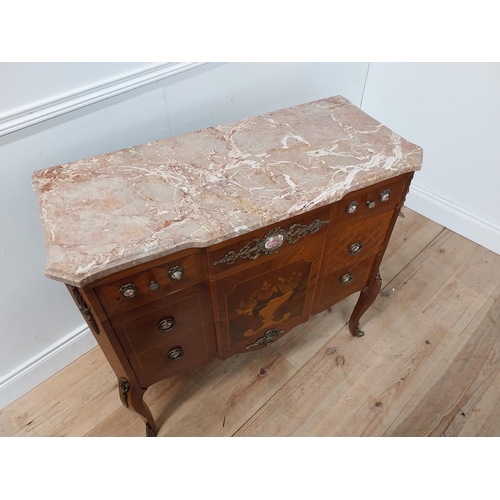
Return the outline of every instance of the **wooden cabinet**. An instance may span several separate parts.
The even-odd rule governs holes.
[[[233,355],[264,348],[316,314],[332,306],[352,293],[361,292],[360,298],[350,320],[350,332],[356,336],[364,335],[359,326],[359,319],[376,297],[381,286],[378,268],[413,173],[351,193],[348,197],[330,205],[202,249],[187,250],[107,277],[86,285],[81,291],[84,301],[103,314],[104,335],[115,337],[129,364],[140,391],[167,377],[189,372],[216,358],[225,359]],[[380,202],[380,195],[390,189],[390,202]],[[154,421],[148,420],[148,433],[153,434]],[[348,214],[348,206],[357,203],[357,210]],[[372,200],[378,200],[371,209],[367,204]],[[144,418],[145,412],[135,408]]]
[[[361,292],[348,323],[352,336],[363,337],[359,319],[379,294],[381,279],[378,268],[414,173],[421,164],[421,150],[377,124],[342,98],[333,98],[252,119],[253,133],[247,121],[134,149],[127,158],[127,151],[101,156],[86,164],[77,163],[40,172],[33,180],[40,201],[49,251],[58,241],[78,237],[80,227],[75,221],[85,218],[87,227],[103,216],[85,200],[68,210],[78,210],[63,218],[64,199],[59,192],[75,188],[74,200],[91,185],[95,176],[115,183],[109,193],[109,225],[114,231],[112,238],[104,232],[102,244],[87,243],[88,234],[80,234],[80,243],[64,243],[49,255],[47,274],[66,283],[74,299],[117,376],[121,402],[144,419],[148,436],[156,434],[155,420],[142,398],[148,387],[164,378],[189,372],[213,360],[260,349],[282,338],[292,329],[351,294]],[[130,205],[116,197],[120,186],[136,190]],[[167,178],[171,183],[165,199],[144,193],[155,182],[155,192],[161,193]],[[126,162],[111,178],[108,165]],[[383,168],[376,163],[391,152],[395,152]],[[181,155],[207,154],[195,162]],[[261,138],[266,137],[264,153],[258,153]],[[354,155],[357,162],[353,167],[345,164]],[[89,186],[82,190],[81,179],[89,179]],[[247,145],[237,143],[238,130]],[[183,141],[198,147],[181,149]],[[87,175],[72,175],[83,168]],[[245,182],[245,197],[238,191]],[[121,226],[124,217],[129,219],[128,226]],[[91,237],[101,237],[96,229]]]

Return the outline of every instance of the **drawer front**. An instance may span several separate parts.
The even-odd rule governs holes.
[[[311,313],[312,302],[314,298],[314,289],[316,285],[314,284],[307,288],[299,290],[289,297],[286,303],[277,306],[271,303],[251,314],[242,315],[220,323],[217,327],[218,358],[225,359],[235,354],[250,352],[264,347],[284,336],[287,332],[308,320]]]
[[[328,235],[325,253],[323,260],[322,275],[325,275],[337,269],[340,269],[366,259],[379,253],[386,235],[394,212],[390,211],[379,215],[353,225],[346,226],[336,229],[332,227]]]
[[[310,314],[315,286],[319,273],[324,242],[322,238],[318,245],[310,247],[305,245],[297,247],[297,252],[269,261],[250,269],[242,270],[230,276],[211,283],[216,303],[214,314],[217,330],[217,341],[220,357],[225,358],[238,352],[248,352],[247,346],[253,344],[269,330],[276,329],[287,331],[308,319]],[[257,348],[265,344],[258,344],[251,348]]]
[[[190,372],[204,365],[217,357],[213,323],[202,326],[195,331],[167,342],[156,348],[145,352],[139,355],[131,357],[131,363],[142,386],[146,387],[168,377]]]
[[[228,346],[230,350],[237,349],[239,353],[248,351],[250,345],[257,347],[254,342],[264,335],[266,331],[276,328],[287,331],[308,319],[310,315],[311,302],[314,294],[314,284],[310,287],[297,290],[292,292],[281,300],[273,301],[258,309],[250,310],[243,314],[230,319],[227,323],[228,330],[227,333]]]
[[[237,281],[232,277],[216,284],[216,301],[221,298],[226,304],[224,315],[230,319],[242,315],[255,315],[257,311],[270,304],[275,304],[286,302],[288,297],[316,282],[318,274],[319,265],[304,259],[299,259],[289,263],[275,262],[275,266],[271,269],[254,269],[256,275],[247,273],[241,280]],[[227,295],[221,290],[228,290]]]
[[[353,293],[363,290],[367,285],[377,257],[372,257],[335,271],[323,277],[318,281],[312,310],[312,314],[320,313]]]
[[[334,204],[333,219],[336,222],[346,222],[355,223],[360,221],[394,209],[399,201],[408,177],[405,175],[348,194],[338,202]]]
[[[214,312],[216,323],[235,316],[243,314],[250,309],[254,310],[259,309],[271,300],[276,300],[289,293],[307,287],[316,282],[319,276],[325,241],[324,234],[313,236],[309,242],[297,245],[293,251],[260,263],[255,262],[252,267],[236,269],[232,274],[211,281],[211,285],[214,302],[217,306]]]
[[[159,265],[154,265],[140,272],[111,281],[96,287],[95,291],[102,305],[108,316],[116,315],[156,300],[161,297],[180,289],[186,288],[207,278],[203,251],[196,251],[180,257],[173,256]]]
[[[324,238],[327,232],[330,216],[330,208],[317,210],[305,215],[290,219],[284,222],[272,225],[208,248],[208,256],[209,274],[214,275],[231,272],[241,266],[249,266],[255,262],[259,263],[287,253],[296,251],[297,246],[312,244],[313,237],[319,235]]]
[[[212,319],[208,284],[194,285],[188,289],[176,292],[141,307],[114,317],[110,321],[127,355],[137,355],[183,336],[190,332],[201,329],[204,324],[212,323]]]

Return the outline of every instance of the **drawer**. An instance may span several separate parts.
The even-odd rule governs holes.
[[[310,307],[309,303],[313,296],[314,284],[310,286],[312,287],[295,290],[289,294],[277,300],[271,300],[263,306],[257,309],[248,310],[244,313],[229,319],[228,324],[229,333],[228,337],[230,349],[234,349],[238,344],[243,343],[246,351],[247,345],[253,343],[255,339],[260,337],[268,330],[272,328],[284,329],[288,331],[292,328],[291,324],[298,319],[303,320],[309,317]]]
[[[217,327],[217,339],[219,358],[224,359],[238,353],[245,353],[260,349],[280,338],[295,327],[309,320],[316,285],[312,283],[309,287],[298,290],[291,295],[285,303],[274,304],[271,302],[267,305],[250,313],[244,314],[222,322]]]
[[[409,176],[405,175],[379,183],[374,185],[348,194],[333,206],[332,221],[339,222],[346,222],[355,223],[360,221],[394,209],[400,200],[402,192]]]
[[[212,323],[212,318],[208,285],[206,283],[193,286],[185,290],[178,291],[140,307],[114,317],[110,321],[127,355],[137,355],[183,336],[188,333],[202,328],[204,324]]]
[[[358,262],[344,268],[334,271],[318,280],[314,302],[312,309],[312,314],[320,313],[353,293],[363,290],[367,285],[377,257],[373,257]]]
[[[264,262],[276,256],[296,251],[298,245],[307,245],[313,241],[313,237],[319,235],[322,239],[326,235],[330,217],[330,208],[314,211],[252,232],[240,237],[212,246],[207,249],[208,257],[209,274],[214,275],[231,272],[241,266],[249,267],[254,262]]]
[[[287,299],[300,290],[306,288],[317,281],[320,261],[315,265],[314,261],[303,259],[298,259],[289,263],[277,262],[273,261],[274,266],[268,270],[266,265],[254,270],[255,272],[247,273],[238,280],[234,275],[215,284],[216,296],[216,301],[223,300],[226,306],[224,316],[230,319],[237,316],[253,314],[270,303],[278,304],[286,303]]]
[[[157,260],[155,264],[143,265],[141,270],[133,274],[123,276],[118,279],[109,278],[96,287],[95,291],[102,305],[108,316],[112,316],[135,308],[178,290],[189,287],[194,284],[206,279],[206,270],[203,251],[198,249],[189,253],[183,252],[166,258]]]
[[[356,263],[378,254],[382,248],[394,211],[383,213],[379,215],[365,220],[356,224],[345,226],[339,228],[331,227],[328,236],[325,253],[323,258],[322,275],[325,275],[333,271]]]
[[[214,313],[217,330],[217,343],[220,357],[224,359],[236,353],[249,352],[248,345],[253,344],[269,330],[276,328],[280,331],[287,331],[309,319],[321,259],[309,261],[299,258],[291,262],[283,262],[287,256],[263,264],[255,269],[255,276],[251,275],[248,269],[246,277],[242,271],[211,284],[215,288],[216,306]],[[251,349],[256,349],[266,344],[255,344]]]
[[[139,381],[143,387],[149,386],[167,377],[178,375],[189,372],[204,365],[217,357],[214,328],[213,323],[202,326],[195,331],[169,341],[156,348],[130,358],[132,366],[138,377]]]

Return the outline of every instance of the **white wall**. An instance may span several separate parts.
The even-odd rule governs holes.
[[[27,107],[32,108],[40,103],[59,98],[63,95],[96,85],[111,79],[115,80],[120,76],[126,76],[151,67],[155,65],[151,63],[95,63],[91,64],[85,63],[63,62],[61,63],[4,63],[0,64],[0,90],[2,97],[0,101],[0,117],[13,114]]]
[[[69,62],[65,63],[0,63],[0,136],[81,108],[159,80],[205,63],[78,63]]]
[[[4,131],[19,129],[0,138],[0,409],[90,349],[95,343],[63,284],[44,277],[45,251],[35,196],[30,186],[33,171],[66,162],[147,142],[338,94],[360,105],[368,67],[366,63],[250,63],[208,64],[165,78],[169,70],[180,71],[178,66],[155,68],[121,65],[112,66],[89,64],[22,64],[2,63],[0,69],[0,121]],[[30,122],[30,100],[39,123]],[[64,73],[64,80],[50,77]],[[141,84],[157,80],[160,74],[164,79],[155,83]],[[131,77],[127,80],[123,73],[128,69]]]
[[[500,63],[371,63],[363,99],[362,109],[407,139],[424,148],[424,165],[422,170],[416,174],[405,205],[495,252],[500,254],[500,209],[498,203],[498,191],[500,184]]]

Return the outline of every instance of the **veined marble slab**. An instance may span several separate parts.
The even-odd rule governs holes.
[[[243,120],[34,172],[32,183],[38,199],[48,257],[45,273],[49,277],[77,287],[125,268],[190,247],[204,247],[337,201],[349,192],[421,168],[422,149],[399,136],[363,112],[343,97],[337,96]]]

